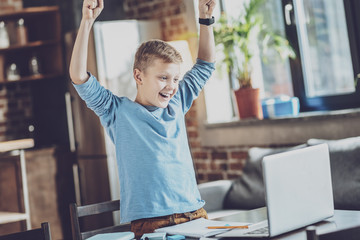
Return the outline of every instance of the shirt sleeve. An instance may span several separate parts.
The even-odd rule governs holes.
[[[182,104],[183,112],[186,113],[190,108],[194,100],[197,98],[208,79],[210,78],[212,73],[215,69],[215,63],[206,62],[198,58],[195,64],[184,76],[183,80],[179,84],[179,97]]]
[[[95,113],[100,119],[103,126],[108,127],[114,122],[115,118],[115,108],[117,101],[117,97],[112,93],[101,85],[93,75],[89,73],[90,77],[85,83],[79,85],[73,84],[74,88],[75,88],[79,95],[85,102],[88,108],[94,111]]]

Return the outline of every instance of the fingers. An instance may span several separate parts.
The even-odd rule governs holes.
[[[99,8],[102,9],[104,8],[104,0],[98,0]]]
[[[209,12],[212,13],[216,5],[216,2],[213,0],[211,2],[210,0],[207,4],[209,7]]]
[[[94,17],[97,18],[100,14],[104,7],[104,0],[96,0],[98,1],[98,5],[94,10]]]
[[[84,0],[83,5],[84,7],[92,10],[96,8],[98,5],[98,1],[96,0]]]
[[[209,2],[208,0],[206,4],[210,9],[211,7],[214,8],[216,4],[215,0],[209,0]]]
[[[212,14],[216,4],[216,1],[214,0],[199,0],[199,11],[202,16],[207,18],[211,17]]]
[[[199,4],[201,5],[205,5],[209,6],[213,3],[215,3],[215,0],[199,0]]]
[[[208,0],[206,3],[206,5],[210,6],[210,4],[211,4],[215,1],[213,0]]]
[[[83,3],[83,18],[86,19],[93,20],[97,18],[100,14],[102,11],[104,7],[104,0],[84,0]]]
[[[211,1],[212,0],[199,0],[199,4],[202,5],[204,5]]]

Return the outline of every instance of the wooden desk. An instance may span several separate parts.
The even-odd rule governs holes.
[[[0,224],[15,222],[20,221],[26,221],[26,228],[27,230],[31,229],[30,217],[29,204],[28,189],[27,184],[26,169],[24,149],[33,147],[34,143],[33,139],[23,139],[19,140],[16,140],[4,142],[0,142],[0,161],[13,161],[17,159],[19,162],[20,167],[21,185],[15,190],[22,190],[23,206],[23,212],[10,212],[0,211]]]
[[[360,225],[360,211],[339,210],[335,210],[334,216],[319,223],[315,224],[318,228],[317,228],[319,232],[325,232],[334,230],[338,229],[342,229],[355,226]],[[266,208],[260,208],[262,209],[257,209],[249,211],[245,211],[224,217],[216,218],[216,220],[227,221],[251,222],[255,222],[267,219]],[[297,230],[275,237],[270,239],[293,240],[306,240],[306,232],[305,227],[301,229]]]

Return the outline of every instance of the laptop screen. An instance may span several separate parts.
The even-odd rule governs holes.
[[[269,229],[270,236],[274,236],[321,221],[334,215],[334,208],[330,166],[329,152],[327,144],[318,145],[267,156],[263,158],[263,172],[268,215]]]

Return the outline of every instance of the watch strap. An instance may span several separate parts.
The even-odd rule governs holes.
[[[214,23],[215,22],[215,18],[213,17],[211,18],[199,18],[199,23],[203,25],[207,25],[208,26]]]

